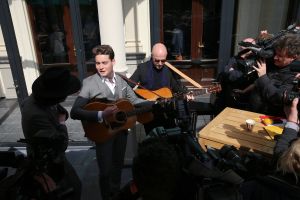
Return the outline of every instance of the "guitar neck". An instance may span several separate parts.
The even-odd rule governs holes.
[[[143,114],[151,111],[152,110],[152,106],[143,106],[145,107],[136,108],[130,111],[127,111],[126,114],[129,118],[131,116]]]
[[[199,90],[196,90],[192,91],[193,95],[195,95],[195,96],[209,93],[207,89],[203,89]]]

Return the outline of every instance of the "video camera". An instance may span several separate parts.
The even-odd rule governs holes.
[[[287,90],[283,92],[283,97],[282,95],[283,103],[286,105],[291,105],[293,100],[300,97],[300,80],[294,80],[293,83],[293,89],[290,91]],[[297,106],[299,112],[300,109],[300,105],[299,102]]]
[[[64,139],[61,137],[46,137],[46,133],[50,131],[39,131],[35,136],[30,139],[20,139],[18,142],[26,143],[27,145],[31,145],[31,151],[33,151],[30,156],[27,156],[14,149],[0,152],[0,169],[4,166],[0,180],[0,199],[43,199],[54,200],[64,199],[70,195],[74,191],[72,187],[61,186],[58,183],[59,179],[64,176],[64,171],[63,164],[61,164],[61,159],[58,152],[61,150],[57,144],[62,143]],[[56,183],[56,189],[50,192],[45,192],[42,186],[42,184],[35,180],[34,177],[42,177],[46,184],[45,174],[49,176]],[[52,173],[53,169],[58,172],[54,176]],[[13,174],[7,172],[9,168],[13,173]]]
[[[173,122],[172,123],[172,127],[178,127],[184,132],[188,132],[192,131],[191,123],[191,115],[190,113],[188,104],[186,99],[180,94],[176,94],[175,97],[168,99],[158,100],[152,107],[152,111],[155,117],[160,118],[158,119],[165,120]]]
[[[300,30],[296,28],[296,24],[295,24],[288,26],[287,30],[283,30],[272,36],[270,38],[264,39],[259,40],[256,44],[254,44],[250,42],[242,42],[244,41],[238,42],[239,46],[243,47],[243,50],[238,53],[237,58],[237,66],[244,74],[244,75],[248,76],[254,72],[253,66],[257,66],[257,61],[260,59],[269,59],[274,57],[274,51],[273,46],[276,41],[283,36],[289,33],[300,33]],[[242,55],[246,54],[246,53],[250,54],[244,59],[241,58]]]

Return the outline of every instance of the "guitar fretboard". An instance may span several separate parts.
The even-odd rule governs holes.
[[[144,113],[149,112],[152,110],[152,106],[143,106],[145,107],[136,108],[130,111],[127,111],[126,114],[128,117],[136,115],[139,115]]]

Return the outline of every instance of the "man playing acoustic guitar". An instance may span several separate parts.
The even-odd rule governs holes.
[[[158,43],[153,46],[152,51],[152,56],[150,60],[139,65],[136,70],[130,78],[132,80],[136,82],[141,86],[149,90],[154,91],[166,87],[172,90],[173,93],[188,93],[187,88],[182,85],[181,82],[174,78],[172,73],[169,68],[164,66],[167,56],[167,49],[164,44]],[[193,99],[193,95],[187,95],[188,99]],[[130,86],[135,87],[132,83],[129,83]],[[164,93],[160,93],[164,97],[169,97],[164,95]]]
[[[189,107],[191,111],[195,111],[207,109],[211,105],[206,103],[192,101],[194,97],[193,93],[189,93],[187,88],[181,84],[179,80],[174,77],[172,72],[169,68],[165,66],[167,55],[167,49],[165,45],[161,43],[156,43],[152,49],[152,56],[150,60],[139,65],[136,70],[130,78],[131,82],[129,82],[129,86],[135,87],[136,85],[132,83],[136,82],[142,89],[135,90],[138,95],[148,99],[147,96],[155,95],[159,98],[168,98],[172,97],[172,93],[184,94],[188,102]],[[172,128],[174,121],[171,119],[169,122],[154,118],[154,120],[148,123],[145,123],[144,126],[146,134],[147,134],[154,128],[159,126],[163,126],[165,128]]]
[[[158,90],[157,96],[160,97],[168,98],[172,97],[172,93],[187,93],[187,89],[176,79],[174,77],[172,73],[168,68],[164,66],[167,56],[167,49],[164,44],[158,43],[153,46],[152,51],[152,56],[150,60],[139,65],[136,70],[129,79],[137,83],[144,88],[146,88],[145,93],[148,90],[153,91]],[[164,126],[165,128],[169,128],[173,126],[173,120],[167,121],[161,121],[161,119],[154,119],[153,121],[144,124],[145,131],[147,135],[153,128],[160,126]],[[193,99],[193,95],[187,95],[188,99]],[[135,87],[135,85],[129,82],[128,83],[130,86]],[[170,92],[163,89],[168,88],[172,91]],[[141,94],[137,93],[142,97],[147,98]],[[154,100],[153,98],[149,100]]]
[[[86,109],[86,107],[94,98],[115,101],[124,98],[128,99],[130,103],[137,104],[146,101],[137,97],[132,89],[119,75],[114,72],[113,67],[115,62],[113,49],[108,45],[101,45],[94,48],[93,52],[95,56],[95,65],[97,73],[84,79],[82,88],[76,100],[75,101],[71,111],[71,118],[81,120],[83,120],[83,124],[89,122],[93,126],[101,125],[100,127],[110,126],[107,124],[117,113],[121,114],[116,117],[120,121],[126,121],[118,106],[111,104],[105,108],[96,110]],[[113,133],[109,133],[111,137],[104,142],[96,142],[96,155],[99,168],[99,181],[102,198],[103,200],[107,200],[120,189],[121,171],[123,166],[127,140],[127,128]],[[106,132],[100,130],[95,132],[96,135],[102,135]],[[87,129],[84,125],[84,129],[87,135]]]

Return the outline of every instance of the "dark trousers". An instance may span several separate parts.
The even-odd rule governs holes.
[[[80,200],[81,198],[81,183],[80,179],[77,174],[74,168],[73,167],[65,157],[64,166],[64,178],[59,182],[59,186],[60,186],[66,189],[71,188],[72,188],[72,192],[71,194],[66,196],[64,199],[69,200]]]
[[[124,162],[124,158],[126,149],[127,139],[127,131],[123,131],[104,143],[96,143],[96,154],[99,170],[99,182],[102,198],[104,200],[109,200],[112,195],[119,191],[120,187],[121,179],[121,175]]]

